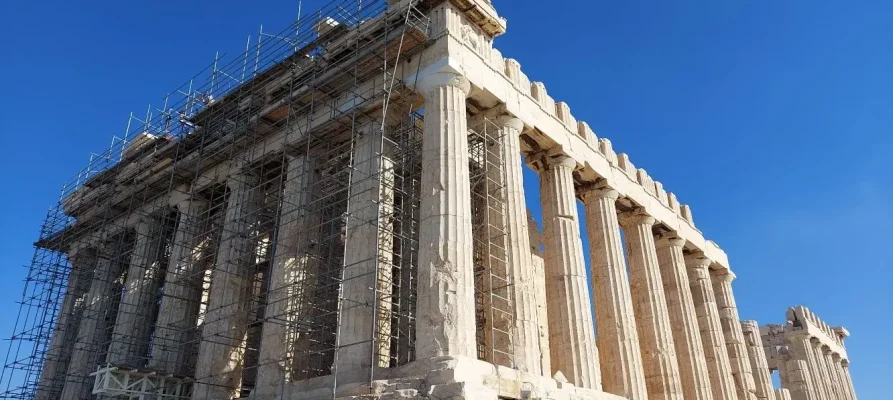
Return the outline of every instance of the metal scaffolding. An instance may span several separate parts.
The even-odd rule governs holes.
[[[242,398],[261,390],[283,391],[287,385],[328,377],[334,395],[340,367],[357,361],[355,348],[368,350],[359,362],[370,365],[370,383],[379,369],[401,366],[414,360],[422,137],[421,99],[415,93],[414,83],[399,80],[398,68],[418,68],[408,61],[427,45],[429,19],[419,1],[392,8],[385,0],[334,0],[310,16],[304,16],[277,34],[260,33],[238,58],[221,58],[165,97],[161,108],[149,108],[144,118],[131,115],[123,138],[114,138],[108,152],[92,155],[88,166],[63,188],[59,201],[49,212],[39,235],[0,380],[0,397],[12,399],[101,398],[186,399],[198,392],[210,398]],[[506,253],[503,162],[508,158],[497,145],[499,129],[483,117],[469,132],[474,222],[474,245],[479,359],[510,367],[513,317]],[[359,334],[349,324],[369,320],[369,328]],[[261,343],[281,343],[282,351],[269,351]]]

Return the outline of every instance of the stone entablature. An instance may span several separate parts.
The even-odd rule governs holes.
[[[832,328],[807,308],[802,306],[788,308],[786,315],[787,321],[785,325],[769,324],[760,327],[760,334],[766,357],[768,369],[780,371],[782,386],[789,390],[793,399],[822,400],[857,400],[849,371],[849,361],[843,341],[849,334],[845,328],[841,327]]]

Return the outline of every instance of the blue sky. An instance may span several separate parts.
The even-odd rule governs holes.
[[[531,79],[544,81],[552,97],[569,103],[575,116],[590,125],[691,207],[698,227],[725,249],[739,278],[734,285],[742,318],[783,324],[786,307],[804,303],[829,323],[846,325],[853,334],[848,343],[856,387],[861,399],[886,399],[893,390],[893,354],[889,345],[893,324],[893,261],[887,252],[893,244],[893,52],[893,2],[879,0],[843,1],[566,1],[553,8],[533,0],[494,1],[509,23],[508,33],[495,41],[506,57],[517,58]],[[89,152],[107,149],[112,135],[122,135],[130,111],[138,113],[211,62],[216,50],[237,54],[261,23],[277,31],[288,24],[297,12],[296,1],[237,2],[153,1],[37,1],[0,3],[0,37],[5,37],[0,88],[0,166],[6,173],[0,204],[0,305],[0,335],[9,336],[33,242],[48,207],[58,199],[60,186],[86,165]],[[535,178],[526,174],[530,207],[538,211]],[[305,9],[315,9],[318,1],[305,1]]]

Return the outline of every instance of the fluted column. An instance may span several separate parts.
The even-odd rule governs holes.
[[[662,235],[656,243],[658,261],[665,293],[682,386],[685,399],[700,400],[712,400],[709,372],[698,327],[698,320],[690,288],[683,252],[684,240],[673,235]]]
[[[775,395],[771,379],[770,372],[757,321],[741,321],[741,326],[743,333],[755,385],[755,394],[757,399],[764,400],[774,400]]]
[[[778,389],[774,389],[774,393],[776,400],[792,400],[791,397],[790,393],[787,389],[782,388]]]
[[[425,97],[424,137],[422,147],[422,166],[418,276],[416,330],[416,359],[447,355],[476,358],[474,279],[472,244],[472,220],[467,132],[466,98],[470,90],[470,83],[465,77],[449,72],[440,72],[426,77],[420,84]]]
[[[820,362],[827,372],[828,378],[828,384],[831,388],[832,393],[836,399],[842,400],[846,400],[846,395],[843,390],[843,386],[835,367],[835,362],[833,361],[832,352],[828,346],[821,345],[823,346],[818,347],[822,357]]]
[[[712,261],[699,254],[694,254],[685,258],[695,310],[698,317],[698,324],[711,380],[711,387],[714,399],[737,399],[731,366],[725,344],[720,316],[712,286],[708,268]]]
[[[161,283],[162,273],[160,253],[164,244],[162,215],[141,218],[136,227],[136,238],[125,280],[121,301],[119,305],[107,358],[107,362],[112,365],[133,368],[143,368],[147,362],[150,338],[155,321],[152,314],[154,306],[157,302],[157,293]]]
[[[393,229],[387,225],[393,223],[394,185],[393,163],[388,156],[389,151],[379,124],[369,124],[361,129],[355,142],[350,184],[351,196],[348,202],[347,219],[345,234],[345,255],[340,307],[339,346],[336,362],[336,370],[341,374],[350,374],[359,369],[367,369],[373,366],[387,367],[389,361],[391,305],[391,273],[393,266]]]
[[[816,337],[810,337],[809,342],[813,360],[812,368],[810,371],[815,380],[820,392],[823,394],[824,398],[831,400],[837,400],[837,396],[833,390],[833,386],[824,363],[824,357],[821,348],[821,342]]]
[[[753,375],[744,339],[739,316],[731,284],[735,277],[733,272],[726,270],[718,270],[713,273],[713,287],[716,299],[734,381],[739,400],[755,400],[755,387]]]
[[[546,158],[540,176],[541,200],[543,212],[545,251],[545,268],[552,371],[560,371],[567,377],[568,381],[580,387],[596,389],[602,389],[594,331],[590,292],[586,272],[572,171],[576,165],[574,159],[561,155]]]
[[[215,264],[212,271],[208,305],[202,328],[192,400],[226,399],[236,396],[241,385],[249,304],[246,270],[255,262],[251,229],[256,223],[263,193],[259,190],[260,177],[253,173],[246,172],[232,175],[227,182],[230,192],[227,202],[224,224]]]
[[[309,200],[311,187],[315,180],[314,164],[309,156],[302,154],[288,159],[277,228],[276,241],[271,269],[259,357],[257,383],[252,395],[254,399],[277,399],[283,384],[295,380],[296,364],[300,360],[295,356],[303,332],[299,332],[298,327],[305,320],[313,306],[312,292],[317,274],[315,260],[308,255],[313,238],[306,232],[314,217],[304,209]]]
[[[110,315],[110,310],[114,310],[114,301],[118,300],[114,294],[121,287],[116,281],[120,271],[119,261],[121,244],[117,241],[101,244],[86,301],[85,309],[82,315],[67,373],[66,382],[61,396],[61,400],[79,400],[90,398],[94,379],[88,375],[106,360],[99,358],[106,353],[109,336],[108,332],[114,322],[114,314]]]
[[[506,115],[495,120],[500,128],[499,139],[503,159],[505,195],[504,199],[506,220],[505,228],[510,276],[512,280],[512,296],[514,300],[515,316],[513,332],[513,354],[516,369],[533,374],[551,376],[551,363],[548,342],[541,344],[541,337],[545,336],[548,341],[548,332],[540,332],[537,305],[538,286],[545,286],[544,277],[538,277],[534,269],[529,238],[528,223],[521,165],[519,161],[520,149],[519,136],[523,128],[523,121]]]
[[[846,389],[849,391],[849,395],[852,400],[857,400],[856,391],[855,393],[853,382],[850,374],[849,367],[849,360],[841,360],[842,373],[842,377],[843,376]]]
[[[591,273],[597,331],[597,340],[604,391],[636,400],[648,398],[638,334],[637,333],[626,263],[624,258],[616,207],[618,192],[606,186],[593,186],[580,189],[585,207],[587,232],[590,245]]]
[[[624,230],[631,284],[631,295],[633,300],[637,331],[639,336],[648,397],[652,400],[661,400],[682,399],[683,394],[680,381],[678,366],[665,293],[658,263],[652,229],[656,219],[643,213],[636,212],[622,216],[620,223]]]
[[[202,223],[203,214],[207,212],[208,206],[206,202],[195,199],[186,199],[175,203],[178,211],[178,221],[170,254],[156,326],[149,367],[165,373],[185,375],[190,374],[188,364],[190,344],[188,343],[197,326],[198,310],[201,299],[200,279],[201,261],[207,251],[208,241],[202,239],[207,225]]]
[[[72,349],[84,309],[83,299],[91,285],[91,279],[97,259],[95,250],[83,246],[73,248],[69,251],[68,260],[71,265],[71,269],[67,278],[67,287],[60,308],[54,331],[46,352],[37,389],[35,395],[35,400],[49,400],[58,398],[66,380],[66,372],[72,353]]]
[[[788,342],[792,358],[796,360],[800,360],[804,362],[809,373],[808,375],[809,379],[807,383],[809,387],[809,391],[815,400],[834,400],[827,397],[824,386],[820,380],[819,369],[813,348],[808,333],[802,332],[794,332],[786,335],[786,339]],[[796,396],[793,389],[792,389],[792,397]]]
[[[855,399],[849,389],[848,384],[844,375],[844,370],[841,364],[842,359],[839,354],[835,353],[831,354],[831,359],[830,363],[832,372],[836,375],[836,380],[840,387],[841,398],[844,400],[855,400]]]
[[[791,400],[816,400],[817,398],[811,384],[812,378],[810,373],[810,369],[807,362],[799,359],[792,359],[785,362],[785,366],[782,377],[782,384],[790,393]]]

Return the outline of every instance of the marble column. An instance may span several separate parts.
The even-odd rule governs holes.
[[[85,308],[81,319],[68,368],[66,382],[61,396],[61,400],[78,400],[90,398],[94,379],[89,374],[95,371],[105,361],[103,357],[106,353],[109,336],[108,332],[114,322],[115,315],[110,312],[115,309],[116,291],[120,290],[120,284],[116,283],[120,273],[120,253],[123,239],[117,239],[98,246],[100,251],[97,257],[95,268],[86,300]]]
[[[793,359],[800,360],[804,362],[809,373],[809,379],[807,382],[810,392],[814,399],[819,400],[832,400],[827,395],[818,372],[819,370],[813,347],[811,343],[809,334],[805,332],[794,332],[786,335],[786,339],[789,344],[789,348]],[[792,388],[792,397],[796,396]]]
[[[167,268],[155,331],[149,367],[164,373],[191,375],[188,366],[191,334],[197,327],[199,306],[201,299],[200,279],[202,257],[207,250],[208,240],[203,237],[207,226],[201,222],[209,206],[206,202],[195,199],[186,199],[175,203],[178,213],[178,220]]]
[[[846,395],[843,390],[843,386],[839,379],[832,356],[832,352],[829,347],[823,345],[818,348],[821,355],[821,363],[825,370],[828,376],[828,384],[831,388],[832,393],[836,399],[842,400],[846,400]]]
[[[84,246],[77,246],[69,250],[68,258],[71,268],[67,278],[67,287],[59,310],[55,328],[46,352],[35,396],[35,400],[49,400],[58,398],[66,380],[66,372],[72,353],[72,349],[84,309],[84,298],[90,288],[92,275],[97,259],[95,250]]]
[[[717,304],[734,381],[739,400],[756,400],[754,378],[745,343],[738,312],[731,283],[736,278],[733,272],[726,270],[717,270],[712,273],[713,288]]]
[[[855,392],[853,383],[849,369],[849,360],[841,360],[842,374],[844,381],[845,387],[849,393],[849,397],[853,400],[857,400],[856,392]]]
[[[817,398],[811,384],[812,378],[810,373],[810,369],[806,361],[798,359],[792,359],[785,362],[785,366],[782,378],[782,384],[790,393],[791,400],[816,400]]]
[[[306,231],[308,225],[315,224],[315,216],[304,209],[310,201],[310,192],[315,181],[314,163],[310,157],[304,154],[288,158],[284,185],[278,219],[279,223],[270,274],[258,364],[257,384],[251,396],[255,399],[278,399],[283,384],[296,380],[296,364],[300,360],[295,355],[303,334],[298,327],[313,308],[312,292],[317,274],[315,260],[308,255],[314,239]]]
[[[682,399],[683,395],[666,298],[657,257],[652,229],[655,221],[653,217],[638,211],[623,215],[619,222],[624,230],[631,285],[631,295],[633,300],[637,331],[639,336],[648,397],[652,400],[661,400]]]
[[[695,310],[698,317],[698,324],[710,376],[711,387],[714,399],[736,399],[737,397],[728,355],[725,344],[720,316],[715,297],[708,268],[712,262],[699,253],[695,253],[686,257],[686,264]]]
[[[590,292],[586,276],[586,267],[582,247],[582,241],[574,187],[573,172],[577,162],[563,155],[547,157],[540,173],[540,183],[545,249],[544,257],[550,341],[550,348],[552,372],[562,372],[570,383],[580,387],[600,390],[602,386],[594,331]]]
[[[393,163],[388,156],[389,150],[378,124],[369,124],[361,128],[355,141],[345,235],[345,254],[340,307],[339,346],[335,367],[340,375],[347,376],[359,370],[367,370],[373,366],[387,368],[389,360],[391,305],[391,273],[393,266],[393,229],[387,224],[393,224],[394,190],[394,176]]]
[[[472,227],[466,99],[470,91],[470,82],[460,75],[444,71],[426,76],[419,84],[425,96],[424,138],[422,145],[422,166],[418,279],[416,313],[416,359],[422,359],[446,355],[476,358],[474,271],[472,248]]]
[[[741,326],[743,333],[755,385],[755,394],[757,399],[764,400],[774,400],[774,391],[767,359],[760,334],[759,326],[757,321],[747,320],[749,321],[741,321]]]
[[[823,394],[824,398],[831,400],[837,400],[837,396],[835,392],[827,370],[824,364],[824,356],[821,349],[821,342],[816,337],[810,337],[809,342],[813,360],[812,369],[810,371],[814,378],[819,389]]]
[[[505,231],[507,238],[507,251],[514,303],[515,315],[513,333],[513,355],[516,369],[536,375],[551,376],[551,362],[548,341],[542,344],[540,339],[544,337],[548,340],[548,332],[541,332],[537,304],[539,300],[536,296],[540,289],[545,290],[544,278],[536,276],[532,258],[526,204],[523,183],[522,168],[518,158],[521,150],[519,136],[524,126],[522,120],[509,116],[498,117],[496,122],[499,127],[499,144],[503,158],[505,197]]]
[[[842,395],[842,399],[847,400],[855,400],[855,399],[849,389],[841,362],[841,358],[839,354],[835,353],[832,356],[832,368],[833,372],[837,375],[837,380],[840,384]]]
[[[781,388],[779,389],[774,389],[774,394],[776,399],[779,400],[792,400],[791,397],[790,392],[786,389]]]
[[[117,316],[107,357],[107,362],[112,365],[128,368],[144,368],[148,360],[148,349],[153,327],[155,322],[153,312],[162,278],[162,266],[159,256],[164,245],[163,228],[163,216],[148,216],[140,219],[136,226],[136,238],[124,284],[124,289],[118,309]]]
[[[246,271],[255,263],[255,252],[252,231],[255,227],[262,201],[262,192],[259,187],[260,177],[250,172],[242,172],[231,176],[227,183],[230,192],[228,197],[223,228],[215,264],[212,270],[208,305],[203,322],[192,399],[197,400],[226,399],[237,396],[241,385],[248,317],[250,303]]]
[[[664,234],[656,242],[657,254],[667,305],[679,368],[680,378],[685,399],[700,400],[712,400],[710,376],[699,331],[697,316],[690,288],[683,252],[684,240],[672,234]]]
[[[597,331],[597,337],[604,391],[634,400],[647,399],[647,391],[641,353],[634,314],[630,287],[626,264],[624,258],[616,207],[618,192],[606,186],[592,186],[581,189],[581,193],[585,208],[587,232],[590,245],[591,273]]]

